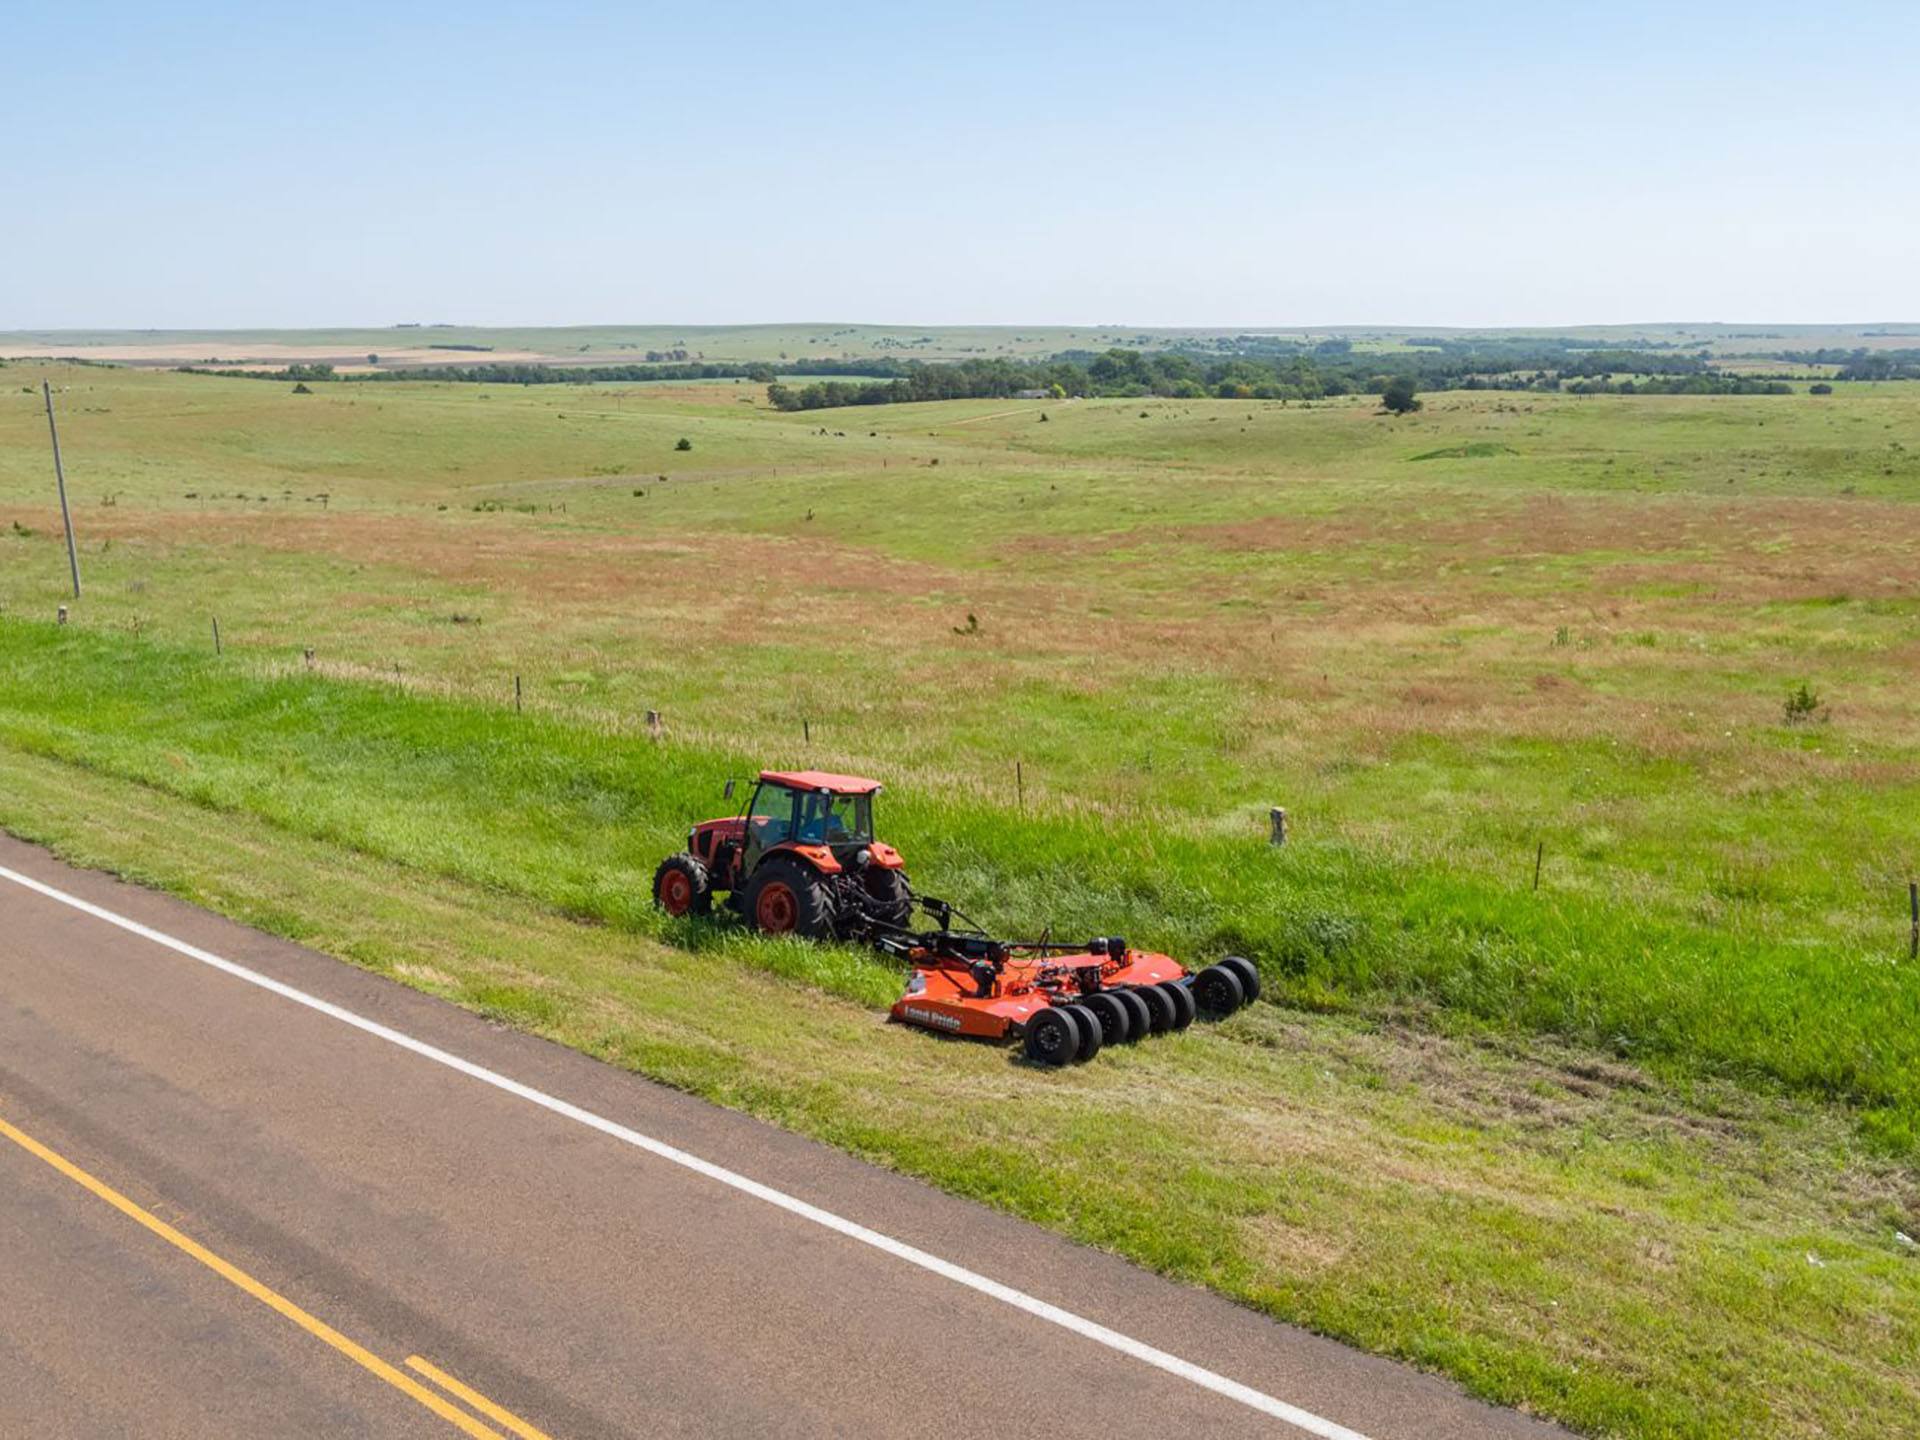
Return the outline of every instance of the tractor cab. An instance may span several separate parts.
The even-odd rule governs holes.
[[[873,844],[872,798],[882,788],[876,781],[821,772],[762,772],[747,806],[743,838],[748,871],[765,852],[787,845],[810,850],[825,849],[837,864],[850,869],[859,850]]]
[[[707,911],[713,892],[729,891],[729,904],[762,931],[819,935],[837,932],[858,916],[904,924],[912,906],[899,852],[874,838],[873,798],[882,788],[879,782],[856,776],[809,771],[761,771],[743,810],[736,816],[707,821],[692,828],[686,851],[663,862],[655,877],[655,901],[671,915]]]

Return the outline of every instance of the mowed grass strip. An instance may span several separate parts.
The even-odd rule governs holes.
[[[1746,931],[1683,923],[1630,894],[1533,893],[1523,870],[1506,882],[1384,845],[1308,838],[1274,850],[1256,823],[1224,830],[1134,811],[1124,821],[1081,810],[1015,808],[903,785],[883,798],[883,831],[904,849],[919,883],[1004,934],[1123,935],[1198,964],[1232,951],[1256,960],[1279,1000],[1328,1009],[1389,1000],[1457,1021],[1524,1033],[1550,1033],[1680,1072],[1747,1078],[1850,1103],[1882,1145],[1912,1156],[1920,1107],[1920,967]],[[693,946],[722,944],[746,959],[876,1008],[893,998],[897,976],[858,950],[771,945],[715,926],[670,923],[650,907],[651,870],[695,821],[723,809],[721,781],[794,756],[751,756],[321,675],[265,672],[254,663],[173,649],[125,636],[1,619],[0,745],[79,765],[388,861],[526,898],[562,915]]]

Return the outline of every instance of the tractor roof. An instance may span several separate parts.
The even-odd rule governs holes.
[[[877,792],[882,788],[880,782],[871,779],[835,773],[808,770],[789,772],[762,771],[759,777],[761,781],[790,788],[811,791],[826,790],[836,794],[865,795]]]

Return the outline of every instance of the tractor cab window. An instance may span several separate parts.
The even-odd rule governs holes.
[[[817,792],[806,795],[802,803],[799,829],[795,838],[804,843],[818,844],[867,843],[872,839],[870,797],[828,794]]]
[[[792,790],[768,785],[760,788],[755,795],[749,820],[749,836],[752,850],[757,853],[781,844],[793,837],[798,796]]]

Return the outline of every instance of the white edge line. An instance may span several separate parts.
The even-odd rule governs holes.
[[[984,1295],[1325,1440],[1369,1440],[1365,1435],[1088,1319],[622,1125],[234,962],[1,865],[0,876],[43,896],[306,1007],[731,1188]]]

